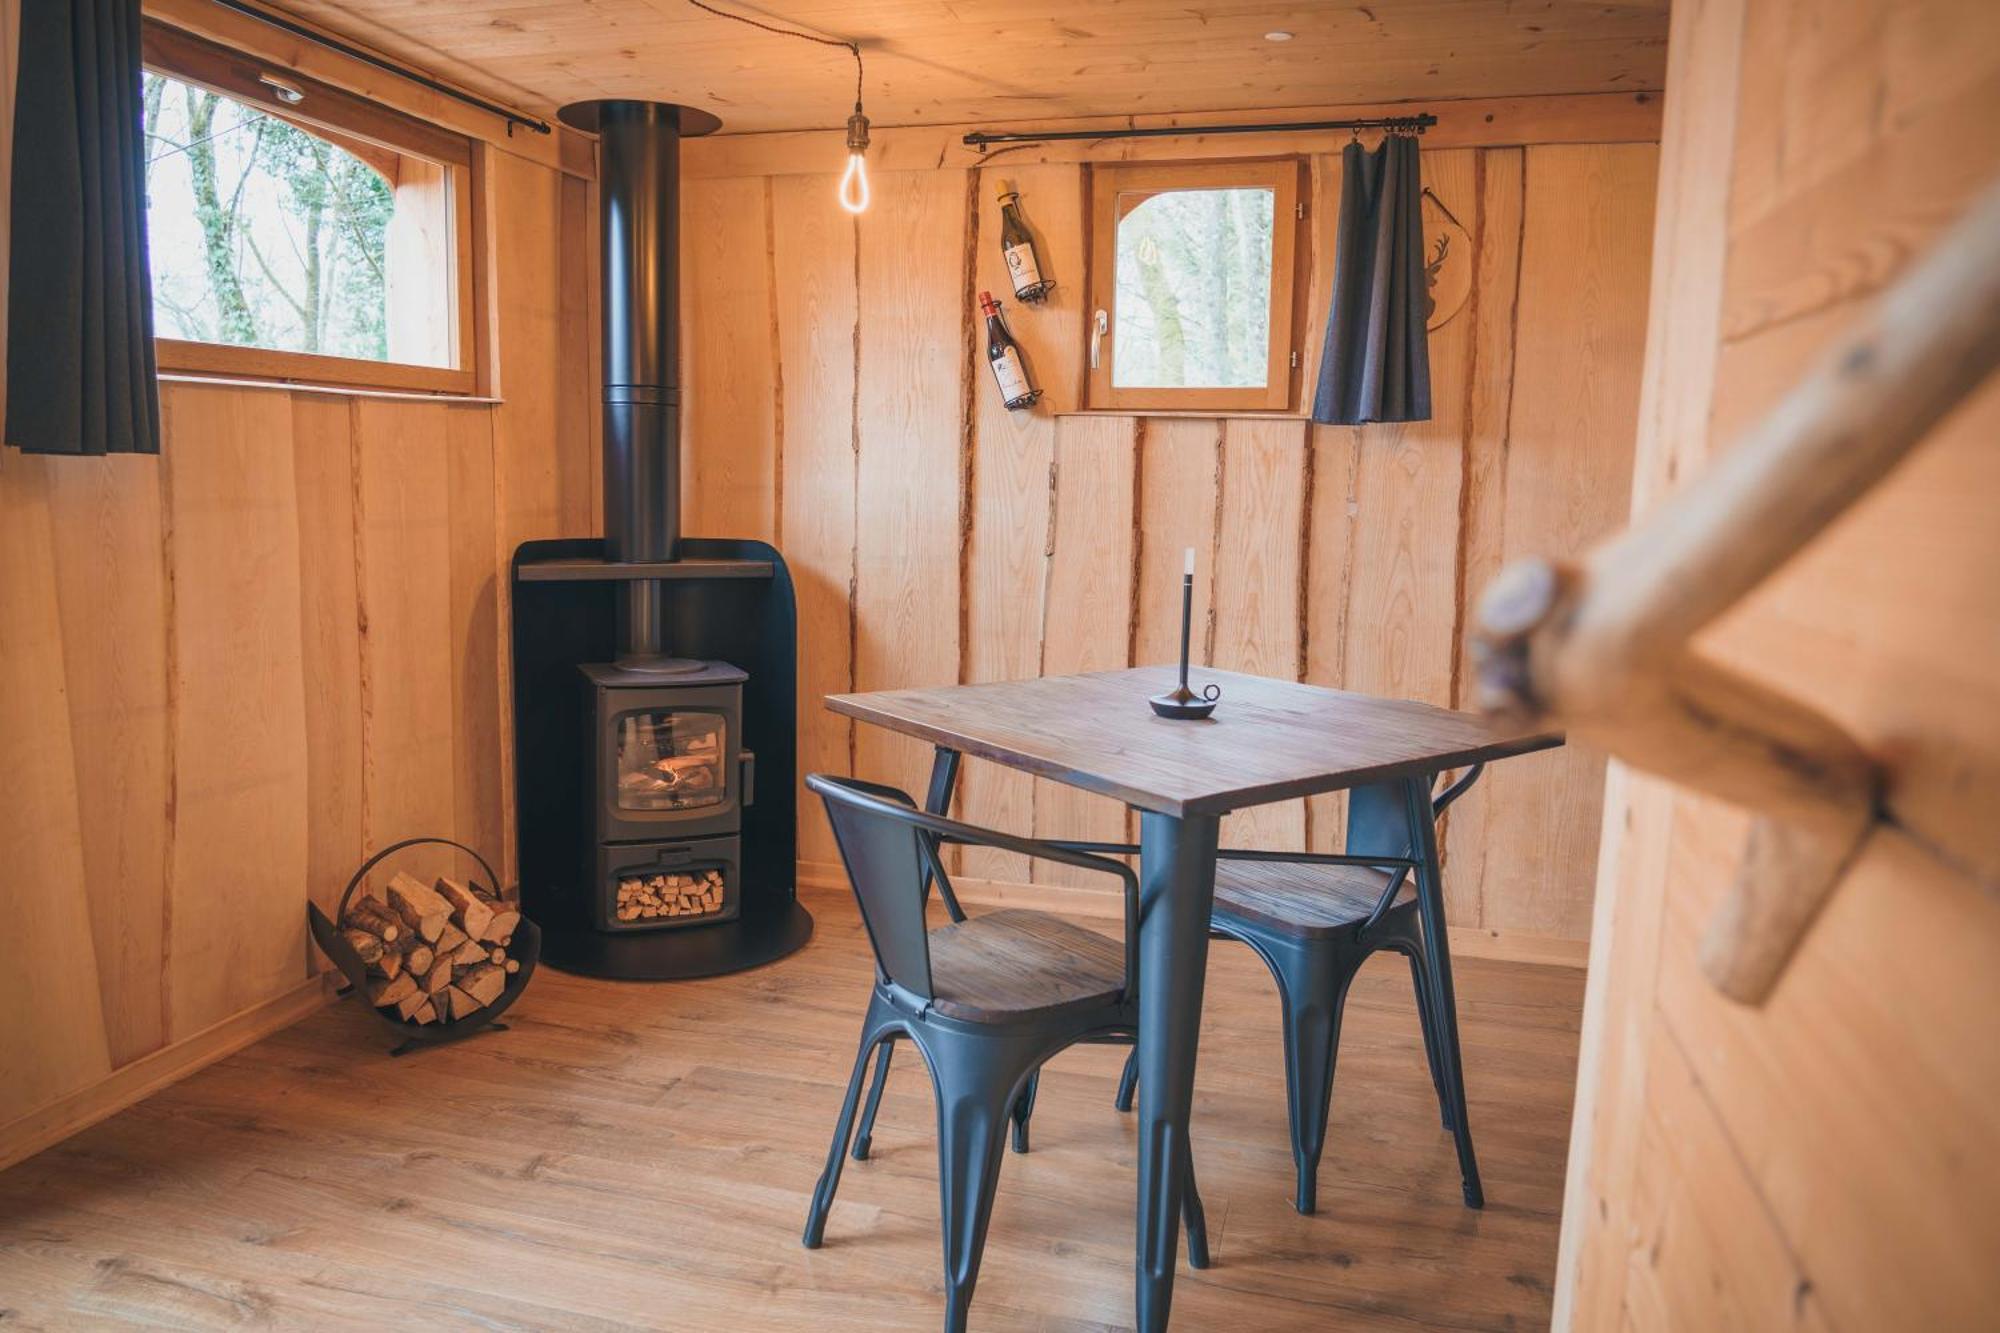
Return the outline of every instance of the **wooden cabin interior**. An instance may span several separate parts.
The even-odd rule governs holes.
[[[1339,6],[1277,0],[583,0],[3,0],[0,42],[6,440],[0,451],[0,1326],[660,1329],[1987,1329],[2000,1302],[2000,389],[2000,10],[1980,0],[1386,0]]]

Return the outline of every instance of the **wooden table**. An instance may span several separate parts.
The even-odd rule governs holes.
[[[1509,732],[1477,716],[1429,706],[1226,672],[1200,670],[1197,685],[1213,681],[1223,688],[1217,713],[1205,721],[1173,721],[1153,716],[1145,701],[1176,683],[1173,668],[1151,667],[1066,677],[828,696],[827,707],[838,713],[932,742],[940,753],[930,795],[933,810],[948,801],[958,755],[965,753],[1119,800],[1141,811],[1139,937],[1137,1327],[1164,1330],[1170,1310],[1220,818],[1232,810],[1371,783],[1398,782],[1405,788],[1425,932],[1442,940],[1445,927],[1429,798],[1432,780],[1442,770],[1560,745],[1560,735]],[[1449,965],[1443,959],[1436,978],[1441,1017],[1456,1022]]]

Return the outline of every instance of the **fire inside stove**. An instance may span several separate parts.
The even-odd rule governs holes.
[[[723,766],[727,740],[725,719],[719,715],[681,711],[631,713],[620,719],[617,746],[617,788],[620,807],[629,811],[677,811],[719,805],[727,798],[727,782]]]

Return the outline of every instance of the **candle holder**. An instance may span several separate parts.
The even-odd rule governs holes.
[[[1179,683],[1174,690],[1151,697],[1148,703],[1156,715],[1166,718],[1187,720],[1208,718],[1213,712],[1221,695],[1220,687],[1210,682],[1198,694],[1189,685],[1189,657],[1193,575],[1191,566],[1183,576],[1183,612],[1180,642]]]

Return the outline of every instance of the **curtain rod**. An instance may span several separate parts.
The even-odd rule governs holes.
[[[286,17],[238,0],[212,0],[218,5],[387,72],[447,97],[504,119],[510,138],[516,124],[548,136],[552,127],[544,121],[527,116],[453,87],[422,73]]]
[[[1176,137],[1209,134],[1309,132],[1327,130],[1395,129],[1420,132],[1437,124],[1437,117],[1429,112],[1409,116],[1277,123],[1055,131],[1038,133],[1020,132],[973,132],[963,136],[963,143],[983,150],[993,143],[1125,138]]]

